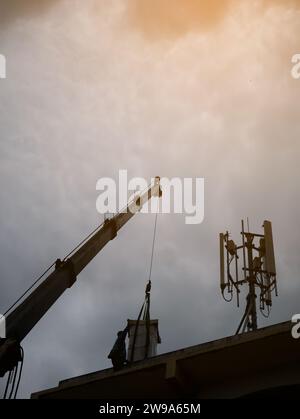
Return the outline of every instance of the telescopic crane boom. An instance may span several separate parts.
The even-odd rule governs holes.
[[[6,372],[11,371],[15,366],[19,359],[20,347],[21,342],[64,292],[66,289],[71,287],[80,273],[97,254],[105,247],[108,242],[116,237],[119,230],[133,217],[136,212],[140,211],[144,204],[153,197],[161,197],[160,178],[156,177],[154,183],[145,192],[138,195],[127,205],[126,209],[103,223],[100,229],[85,242],[67,259],[62,262],[59,258],[56,262],[54,271],[47,276],[43,282],[22,302],[6,317],[6,339],[0,339],[0,376],[4,376]]]

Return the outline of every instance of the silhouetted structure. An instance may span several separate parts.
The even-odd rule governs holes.
[[[58,387],[32,394],[32,398],[40,399],[69,398],[113,398],[117,399],[134,398],[180,398],[185,396],[193,398],[241,398],[272,397],[281,398],[292,397],[299,394],[300,388],[300,339],[294,339],[291,335],[291,321],[253,331],[186,348],[137,362],[117,372],[112,369],[108,369],[61,381]]]
[[[231,301],[235,292],[237,299],[237,304],[239,307],[239,297],[240,289],[245,283],[249,287],[245,312],[240,323],[236,333],[243,332],[247,329],[248,331],[257,329],[257,300],[256,290],[259,290],[259,308],[264,318],[269,316],[272,303],[272,293],[274,290],[277,297],[277,286],[274,250],[272,230],[272,226],[270,221],[263,221],[264,234],[251,233],[248,226],[248,232],[245,232],[244,225],[244,221],[242,221],[242,244],[238,245],[231,239],[228,231],[225,233],[220,233],[220,284],[223,297],[226,301]],[[242,253],[242,268],[240,268],[239,263],[240,256],[238,252]]]

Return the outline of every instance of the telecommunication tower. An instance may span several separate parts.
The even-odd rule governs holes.
[[[259,308],[264,318],[269,316],[272,303],[272,295],[273,291],[278,295],[277,288],[276,271],[272,229],[272,225],[270,221],[264,221],[263,226],[264,234],[258,234],[249,232],[245,232],[244,222],[242,219],[242,244],[238,245],[231,239],[229,233],[220,233],[220,285],[223,298],[227,301],[231,301],[235,292],[237,299],[237,306],[239,307],[241,287],[248,284],[248,290],[246,308],[236,333],[255,330],[257,329],[257,292],[259,296]]]

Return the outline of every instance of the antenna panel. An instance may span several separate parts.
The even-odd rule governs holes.
[[[265,245],[265,269],[270,275],[275,276],[276,274],[275,258],[274,251],[273,237],[272,230],[272,225],[270,221],[264,221],[264,225]]]
[[[223,290],[225,287],[225,279],[224,260],[224,234],[222,233],[221,232],[219,236],[220,238],[220,281],[221,289]]]

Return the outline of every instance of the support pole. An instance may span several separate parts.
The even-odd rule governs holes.
[[[250,233],[246,233],[246,243],[248,259],[249,277],[249,297],[249,301],[251,305],[250,317],[250,321],[248,324],[248,330],[257,330],[257,311],[256,304],[255,281],[255,277],[253,267],[253,242],[254,236]]]

